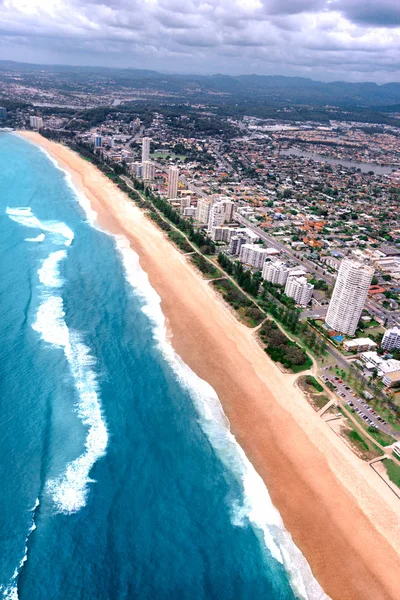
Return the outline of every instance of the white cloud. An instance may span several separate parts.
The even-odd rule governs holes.
[[[400,0],[230,0],[94,0],[4,0],[0,5],[0,58],[42,62],[61,62],[75,64],[103,64],[111,66],[127,66],[182,71],[246,73],[251,72],[307,75],[325,79],[363,79],[368,72],[380,81],[400,78]]]

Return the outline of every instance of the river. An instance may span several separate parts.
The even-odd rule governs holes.
[[[333,165],[342,165],[343,167],[359,169],[363,172],[367,172],[372,171],[376,174],[382,175],[391,173],[398,168],[393,165],[385,166],[374,163],[369,163],[353,161],[341,159],[337,159],[333,157],[305,151],[293,147],[288,149],[281,149],[279,154],[288,155],[294,155],[299,156],[313,160],[317,162],[324,162]]]

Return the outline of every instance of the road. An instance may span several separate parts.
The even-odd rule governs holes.
[[[340,378],[336,377],[324,370],[325,375],[323,377],[325,382],[329,381],[337,387],[336,394],[353,409],[360,412],[357,414],[369,425],[374,424],[376,428],[389,435],[398,439],[398,433],[394,432],[390,425],[384,424],[377,417],[380,415],[371,413],[372,409],[366,401],[358,397],[358,396],[345,382],[339,383]]]
[[[250,222],[244,217],[236,213],[235,218],[240,224],[244,225],[259,235],[261,239],[268,243],[268,245],[274,247],[280,251],[284,252],[294,260],[303,264],[310,272],[314,274],[320,279],[322,279],[331,286],[333,286],[335,282],[335,278],[325,272],[321,267],[317,267],[314,263],[306,258],[299,259],[293,250],[273,237],[265,233],[265,231]],[[389,327],[394,326],[397,322],[400,315],[400,311],[389,311],[383,308],[371,299],[367,299],[365,305],[372,315],[383,320],[387,320],[386,326]]]

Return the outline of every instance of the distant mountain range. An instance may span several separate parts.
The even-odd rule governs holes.
[[[122,68],[94,67],[81,67],[61,65],[40,65],[7,61],[0,61],[0,72],[15,71],[38,76],[48,74],[58,75],[63,80],[68,79],[82,83],[87,79],[112,80],[121,85],[138,89],[143,87],[164,91],[175,92],[181,95],[216,95],[225,96],[229,99],[247,100],[285,106],[290,105],[337,106],[341,108],[374,108],[380,111],[391,112],[400,111],[400,83],[394,82],[381,85],[372,82],[358,83],[350,83],[341,81],[328,83],[300,77],[249,75],[230,76],[219,74],[213,75],[169,74],[148,70]]]

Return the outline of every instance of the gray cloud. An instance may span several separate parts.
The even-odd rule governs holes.
[[[343,15],[351,21],[363,25],[370,25],[378,27],[384,27],[393,28],[400,27],[400,4],[399,0],[382,0],[378,1],[372,0],[339,0],[333,3],[333,7],[341,11]]]
[[[364,80],[368,74],[377,81],[400,79],[400,0],[54,0],[50,3],[39,0],[0,2],[0,58],[38,62],[124,66],[172,71],[246,73],[302,75],[325,79]]]

